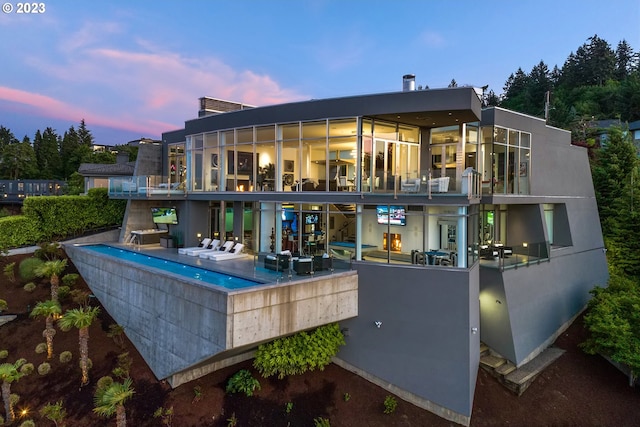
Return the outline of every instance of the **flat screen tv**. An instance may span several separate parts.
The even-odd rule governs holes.
[[[178,221],[176,208],[156,207],[151,208],[153,222],[156,224],[174,224],[174,225],[178,224]]]
[[[393,225],[406,226],[405,206],[392,206],[380,205],[376,207],[377,215],[377,223],[387,225]]]
[[[319,214],[313,213],[309,213],[305,214],[305,223],[306,225],[319,224],[320,216]]]

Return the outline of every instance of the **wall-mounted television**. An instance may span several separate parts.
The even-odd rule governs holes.
[[[176,208],[162,207],[153,207],[151,209],[153,222],[156,224],[178,224],[177,212]]]
[[[377,223],[387,225],[395,225],[406,226],[405,206],[392,206],[380,205],[376,207],[377,219]]]
[[[306,213],[304,217],[305,219],[305,223],[306,225],[319,224],[320,220],[320,214],[314,213]]]

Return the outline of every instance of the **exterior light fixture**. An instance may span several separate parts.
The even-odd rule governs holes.
[[[472,334],[477,334],[478,330],[478,328],[476,327],[472,327],[471,330]]]
[[[374,322],[376,327],[379,328],[381,328],[383,322],[381,321],[376,321]]]
[[[527,242],[523,242],[523,244],[522,244],[524,248],[528,247],[528,243]]]
[[[198,239],[201,239],[202,235],[202,233],[197,233],[196,235]]]

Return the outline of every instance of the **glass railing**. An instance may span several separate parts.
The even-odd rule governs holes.
[[[165,177],[157,175],[150,176],[113,177],[109,177],[109,185],[108,190],[110,196],[147,197],[151,195],[165,195],[169,196],[173,194],[185,194],[186,190],[184,183],[172,182]]]
[[[481,192],[481,185],[480,174],[471,168],[463,170],[462,176],[457,179],[452,176],[439,176],[430,171],[422,171],[400,175],[391,175],[384,178],[378,177],[367,178],[363,179],[359,188],[354,181],[339,182],[340,180],[322,180],[314,181],[308,178],[305,182],[283,187],[285,192],[295,191],[308,192],[343,192],[354,192],[401,195],[424,195],[430,198],[445,195],[463,195],[470,199],[480,198]],[[204,191],[196,188],[190,189],[185,182],[173,182],[165,176],[155,175],[148,176],[109,177],[109,194],[113,196],[121,196],[140,197],[154,195],[168,195],[183,194],[188,191],[199,192]],[[244,182],[226,189],[226,191],[246,192],[261,191],[273,191]],[[327,187],[327,181],[333,185]]]
[[[478,256],[482,267],[497,268],[501,270],[513,269],[549,261],[549,242],[545,242],[523,243],[519,245],[511,246],[498,243],[490,245],[480,245],[478,248]]]

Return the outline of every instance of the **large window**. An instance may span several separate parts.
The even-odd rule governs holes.
[[[531,134],[497,126],[493,127],[489,126],[481,128],[482,142],[479,166],[482,178],[483,194],[529,194],[529,177],[531,172],[530,163]]]

